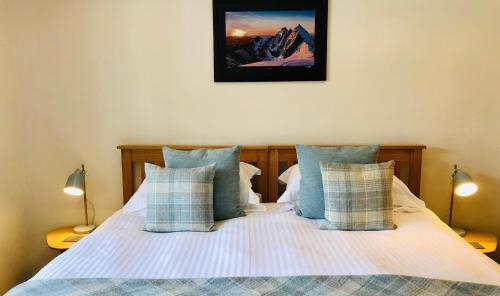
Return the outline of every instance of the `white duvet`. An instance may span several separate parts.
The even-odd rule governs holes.
[[[269,276],[331,275],[396,274],[500,285],[500,268],[498,264],[473,248],[443,223],[429,210],[425,209],[418,213],[395,213],[395,222],[398,226],[398,230],[369,232],[350,232],[319,230],[316,221],[299,217],[291,212],[281,212],[275,204],[268,204],[268,211],[252,213],[245,217],[224,221],[216,224],[217,230],[210,233],[177,233],[161,234],[142,231],[144,217],[138,214],[128,214],[118,211],[93,233],[56,258],[41,270],[33,279],[64,278],[191,278]]]

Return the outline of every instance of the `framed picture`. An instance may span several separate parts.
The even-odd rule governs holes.
[[[327,23],[328,0],[213,0],[214,46],[214,82],[284,81],[326,81]]]

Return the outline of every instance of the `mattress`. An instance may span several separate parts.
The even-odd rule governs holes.
[[[144,217],[139,214],[126,214],[120,210],[113,215],[96,230],[42,268],[32,279],[107,278],[125,278],[148,279],[278,276],[325,275],[364,275],[395,274],[448,280],[500,285],[500,265],[476,250],[456,234],[432,212],[426,209],[416,213],[395,213],[396,230],[364,232],[330,231],[318,229],[319,220],[310,220],[282,210],[275,204],[266,204],[267,211],[250,213],[246,216],[216,223],[216,231],[208,233],[151,233],[142,231]]]

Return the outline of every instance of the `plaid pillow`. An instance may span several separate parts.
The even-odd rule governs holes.
[[[195,168],[164,168],[151,164],[145,163],[146,182],[148,191],[147,200],[147,212],[144,230],[154,232],[198,231],[211,231],[214,225],[213,206],[213,180],[215,172],[215,164],[203,167]]]
[[[392,183],[394,168],[394,160],[389,162],[374,164],[345,164],[322,162],[320,164],[324,191],[325,205],[325,217],[327,221],[321,226],[321,229],[334,230],[353,230],[357,231],[372,230],[383,230],[394,229],[393,218],[392,189]]]
[[[240,178],[239,179],[240,146],[235,146],[231,148],[215,149],[202,149],[186,151],[171,149],[168,147],[163,147],[163,154],[166,165],[171,168],[189,168],[205,166],[215,163],[217,164],[214,179],[214,192],[213,196],[214,212],[214,216],[215,220],[221,220],[239,217],[245,215],[240,206],[239,190],[240,190],[239,184]]]
[[[354,147],[345,146],[337,147],[318,147],[302,145],[296,145],[297,155],[301,177],[300,183],[298,209],[297,214],[307,218],[320,219],[324,218],[325,208],[324,193],[322,183],[321,171],[319,165],[320,162],[342,163],[351,164],[363,164],[376,163],[377,157],[379,150],[379,145],[375,145]]]

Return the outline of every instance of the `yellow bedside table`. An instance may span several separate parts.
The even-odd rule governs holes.
[[[497,247],[497,239],[495,235],[494,234],[484,233],[476,231],[471,230],[467,230],[466,234],[463,238],[478,250],[483,253],[490,253],[495,251]],[[479,247],[482,246],[482,248]]]
[[[88,234],[77,234],[73,232],[73,227],[65,227],[50,231],[46,234],[46,238],[47,244],[51,249],[58,250],[63,252],[71,247],[75,243]]]

